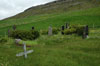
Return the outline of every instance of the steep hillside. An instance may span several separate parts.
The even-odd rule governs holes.
[[[92,27],[94,23],[96,27],[97,26],[100,27],[99,24],[100,26],[100,7],[99,5],[100,1],[98,0],[58,0],[60,1],[55,1],[47,4],[34,7],[32,7],[24,11],[24,12],[17,15],[13,17],[3,20],[0,21],[0,35],[4,35],[6,34],[5,32],[9,29],[11,29],[12,25],[15,25],[13,24],[17,25],[17,29],[21,29],[30,30],[32,26],[36,27],[34,28],[39,30],[44,29],[48,29],[48,26],[51,25],[54,27],[59,27],[65,23],[66,22],[70,22],[72,24],[86,24],[90,26],[88,27]]]
[[[32,7],[17,15],[11,18],[21,18],[31,16],[43,14],[46,14],[59,13],[71,11],[81,10],[84,9],[91,8],[99,6],[100,2],[99,0],[56,0],[58,1],[51,2],[44,5],[40,5],[35,7]]]
[[[100,25],[100,8],[99,3],[100,5],[100,0],[59,0],[47,4],[38,6],[36,7],[32,7],[17,15],[13,17],[3,20],[0,21],[0,66],[100,66]],[[38,39],[30,41],[29,40],[25,41],[20,41],[23,43],[26,42],[24,43],[28,45],[31,47],[26,47],[28,52],[30,51],[28,50],[34,50],[34,52],[29,54],[28,55],[27,59],[24,58],[24,56],[16,57],[16,54],[20,54],[19,53],[24,51],[22,45],[19,45],[22,43],[17,44],[15,44],[15,39],[14,39],[7,37],[8,29],[12,30],[12,26],[16,24],[17,30],[32,30],[33,25],[34,26],[36,31],[37,29],[38,31],[43,30],[47,30],[50,25],[54,28],[54,27],[59,28],[61,28],[62,25],[65,25],[65,23],[68,23],[72,25],[80,24],[83,25],[88,25],[89,27],[89,38],[85,39],[82,39],[82,36],[79,36],[75,34],[69,35],[61,35],[61,32],[58,33],[58,34],[50,36],[46,35],[40,35],[40,37]]]
[[[96,28],[100,28],[100,7],[95,7],[97,8],[92,8],[85,10],[74,11],[62,13],[52,14],[48,14],[33,16],[31,16],[23,18],[15,19],[11,19],[0,21],[0,35],[5,35],[5,33],[7,30],[12,28],[12,25],[15,25],[13,24],[17,25],[17,29],[27,30],[31,30],[31,27],[34,26],[36,30],[37,29],[40,30],[44,29],[48,29],[48,26],[52,25],[52,27],[61,27],[61,26],[65,24],[63,23],[69,22],[71,24],[83,24],[87,25],[86,24],[90,26],[88,27],[92,27],[93,25],[93,23]]]

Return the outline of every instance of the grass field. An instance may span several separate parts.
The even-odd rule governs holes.
[[[11,29],[11,26],[15,24],[16,26],[17,24],[17,29],[27,30],[31,30],[32,25],[33,27],[34,25],[35,29],[40,30],[44,29],[48,29],[48,26],[52,25],[50,26],[55,27],[59,27],[60,29],[61,25],[63,25],[67,22],[71,24],[82,24],[89,25],[90,28],[91,26],[92,28],[93,24],[97,27],[100,27],[99,24],[100,26],[100,7],[96,7],[98,8],[91,8],[86,10],[74,11],[69,12],[65,13],[67,12],[62,13],[52,14],[48,14],[36,16],[32,16],[24,18],[16,19],[11,19],[0,21],[0,35],[5,35],[5,32],[7,32],[7,29]]]
[[[3,66],[68,66],[66,65],[71,66],[99,66],[100,64],[100,47],[99,49],[100,45],[100,38],[96,38],[96,36],[100,36],[100,34],[95,35],[95,32],[93,31],[99,31],[100,33],[100,30],[91,30],[90,38],[88,39],[83,39],[80,37],[76,35],[69,35],[65,36],[64,34],[64,36],[60,34],[52,36],[41,36],[39,39],[35,40],[39,42],[38,43],[37,45],[32,45],[32,47],[27,47],[27,50],[29,50],[33,49],[34,51],[33,53],[29,54],[27,59],[24,59],[23,55],[22,57],[16,57],[16,54],[22,52],[23,52],[23,47],[21,46],[16,46],[13,39],[9,39],[7,43],[0,43],[0,65]],[[93,36],[95,37],[92,37]]]
[[[0,21],[0,35],[3,36],[6,34],[7,29],[11,28],[11,26],[15,24],[17,25],[17,29],[27,30],[31,30],[31,27],[34,26],[35,26],[35,29],[39,30],[44,29],[48,29],[48,26],[51,25],[54,27],[58,27],[59,28],[67,22],[68,22],[71,24],[80,24],[89,25],[89,27],[92,27],[94,23],[94,25],[97,27],[94,29],[90,28],[90,35],[88,36],[91,37],[87,39],[83,39],[81,38],[83,37],[72,34],[74,35],[61,35],[60,33],[56,35],[50,36],[44,35],[40,36],[37,40],[35,40],[37,44],[31,46],[33,47],[27,47],[27,50],[29,50],[33,49],[34,51],[33,53],[29,54],[27,59],[24,59],[24,57],[16,57],[16,54],[24,51],[22,46],[16,46],[13,39],[9,38],[6,37],[8,41],[5,43],[0,43],[0,66],[100,66],[100,40],[99,35],[100,37],[100,31],[99,27],[100,23],[100,7],[96,7],[98,8],[93,8],[85,10],[75,11],[74,13],[74,11],[66,13],[50,14],[41,15],[37,16],[32,16],[24,18],[16,19],[11,19]],[[31,44],[32,43],[33,45],[34,42],[27,41],[27,43]]]

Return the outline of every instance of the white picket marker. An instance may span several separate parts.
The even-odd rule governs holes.
[[[27,54],[32,53],[34,51],[32,50],[26,51],[26,45],[27,44],[23,43],[24,52],[22,52],[15,55],[18,56],[23,56],[23,54],[25,58],[27,58]]]
[[[24,46],[23,49],[24,47],[24,51],[25,55],[24,53],[25,58],[27,58],[26,48],[26,44],[24,43],[23,42]]]

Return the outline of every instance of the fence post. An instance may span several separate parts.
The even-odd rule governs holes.
[[[64,35],[64,26],[62,26],[61,29],[61,34]]]
[[[93,23],[93,25],[93,30],[95,27]]]

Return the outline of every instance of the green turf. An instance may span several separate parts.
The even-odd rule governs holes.
[[[49,24],[50,25],[54,27],[58,27],[59,28],[67,22],[68,22],[71,24],[80,24],[89,25],[89,27],[92,27],[94,23],[95,28],[94,29],[90,28],[90,34],[88,39],[82,39],[81,35],[80,37],[76,35],[68,35],[64,36],[60,34],[51,36],[43,35],[39,37],[36,41],[36,43],[39,43],[35,45],[34,44],[35,41],[25,41],[29,44],[33,44],[32,47],[27,47],[27,50],[29,50],[33,49],[34,51],[33,53],[29,54],[27,59],[24,59],[24,57],[16,57],[16,54],[24,51],[22,46],[16,46],[13,39],[8,38],[8,42],[6,43],[0,43],[0,66],[100,66],[100,31],[99,27],[100,29],[100,7],[96,7],[98,8],[93,8],[85,10],[67,12],[55,14],[48,14],[36,16],[30,16],[25,18],[15,19],[11,19],[0,21],[0,35],[3,36],[7,34],[7,29],[11,28],[12,25],[15,24],[17,25],[17,29],[31,30],[31,27],[34,26],[35,26],[35,29],[40,30],[44,29],[48,29]]]
[[[18,43],[21,45],[24,43],[27,45],[31,46],[39,44],[38,43],[36,40],[32,41],[24,41],[22,40]]]
[[[73,11],[65,13],[67,12],[65,12],[54,14],[47,14],[34,16],[30,16],[25,18],[15,19],[11,19],[0,21],[0,35],[4,35],[5,33],[5,31],[6,33],[8,29],[11,29],[11,26],[15,24],[16,26],[17,24],[17,29],[31,30],[31,27],[34,26],[36,30],[37,29],[40,30],[44,29],[48,29],[48,25],[49,27],[50,25],[54,27],[59,27],[60,29],[61,25],[63,25],[67,22],[71,24],[80,24],[89,25],[89,27],[92,27],[94,23],[95,28],[96,27],[99,28],[100,26],[99,27],[100,23],[100,7],[96,7],[98,8],[92,8],[85,10]]]
[[[100,66],[100,38],[96,38],[96,36],[98,36],[100,36],[100,34],[99,33],[96,35],[95,32],[99,32],[100,32],[100,29],[95,29],[97,30],[91,30],[90,37],[91,38],[86,39],[82,39],[82,38],[76,35],[68,35],[64,36],[60,34],[51,36],[46,36],[48,35],[42,36],[38,39],[37,38],[38,44],[36,45],[31,46],[33,47],[27,47],[27,50],[32,50],[33,48],[34,52],[30,54],[29,54],[27,59],[24,59],[23,55],[22,57],[16,57],[16,54],[22,52],[23,52],[23,47],[21,46],[16,46],[13,40],[14,39],[8,39],[10,40],[6,43],[0,43],[0,65],[3,66]],[[34,45],[34,40],[33,43]]]

